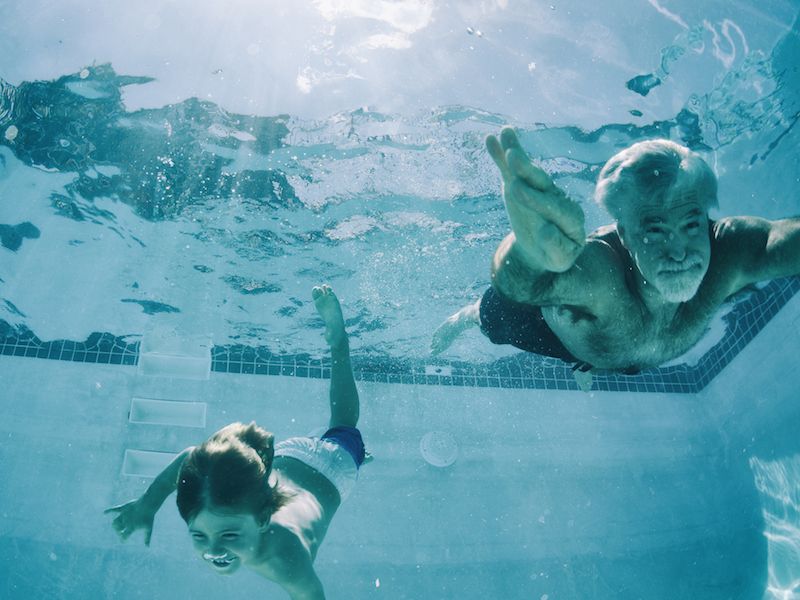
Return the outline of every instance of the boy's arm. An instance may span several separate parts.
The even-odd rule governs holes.
[[[285,582],[281,584],[289,594],[291,600],[325,600],[324,590],[321,582],[315,572],[309,561],[307,572],[299,573],[295,579]]]
[[[325,600],[324,589],[313,567],[312,559],[307,550],[300,542],[294,533],[284,530],[274,532],[271,543],[274,557],[269,561],[271,573],[270,578],[284,588],[292,600]]]
[[[123,540],[127,539],[130,535],[138,529],[145,529],[145,544],[149,545],[152,533],[153,523],[155,515],[165,500],[177,487],[177,478],[184,461],[194,447],[189,447],[177,455],[170,463],[154,480],[141,497],[123,504],[106,509],[105,513],[117,513],[112,525]]]

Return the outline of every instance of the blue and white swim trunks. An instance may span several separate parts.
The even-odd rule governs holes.
[[[314,436],[294,437],[278,442],[275,446],[275,457],[284,456],[298,460],[316,470],[328,479],[338,490],[342,502],[350,495],[358,476],[358,470],[365,458],[365,449],[361,433],[357,428],[346,426],[338,426],[328,430],[320,437]]]

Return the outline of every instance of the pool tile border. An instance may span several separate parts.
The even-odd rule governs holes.
[[[699,392],[712,381],[800,289],[800,278],[792,277],[773,281],[736,304],[725,317],[727,328],[725,336],[694,365],[678,365],[648,370],[635,375],[608,373],[593,374],[592,391],[689,394]],[[355,378],[360,381],[382,383],[508,389],[580,390],[570,365],[555,359],[523,352],[482,365],[460,362],[384,359],[379,363],[356,354],[352,357]],[[108,333],[92,333],[85,342],[65,340],[43,341],[23,325],[15,328],[0,320],[0,355],[101,364],[134,366],[138,364],[139,346],[138,336],[118,336]],[[268,348],[235,344],[212,347],[211,368],[212,372],[254,375],[275,375],[323,379],[330,378],[330,360],[313,358],[307,354],[273,354]]]

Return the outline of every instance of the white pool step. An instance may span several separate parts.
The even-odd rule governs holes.
[[[154,478],[173,460],[177,453],[160,452],[144,450],[125,449],[122,471],[122,474],[126,476],[142,477],[147,478]]]
[[[133,424],[205,428],[206,424],[206,418],[207,404],[203,402],[195,402],[179,401],[133,397],[129,413],[129,422]]]
[[[149,332],[144,335],[140,344],[138,366],[139,374],[149,376],[207,380],[210,376],[211,366],[211,351],[213,344],[210,337],[193,335],[187,336],[182,336],[171,330]]]
[[[187,428],[205,429],[206,425],[207,404],[203,402],[149,398],[134,395],[131,401],[128,417],[129,425],[150,427]],[[136,448],[125,448],[121,474],[128,477],[155,478],[173,459],[178,453]],[[173,437],[174,433],[168,433],[168,437]]]

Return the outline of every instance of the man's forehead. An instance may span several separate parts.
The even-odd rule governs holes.
[[[674,219],[680,219],[696,217],[703,217],[707,214],[703,206],[697,200],[680,200],[665,206],[662,204],[652,204],[654,205],[642,204],[638,205],[630,215],[640,222],[663,221],[668,221]]]

